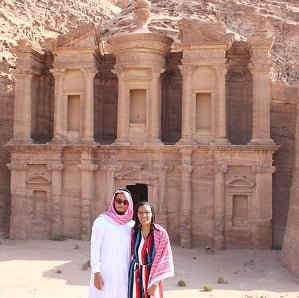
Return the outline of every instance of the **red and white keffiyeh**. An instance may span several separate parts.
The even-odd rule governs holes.
[[[119,224],[125,224],[131,221],[133,216],[133,201],[131,196],[130,193],[124,190],[119,189],[115,191],[112,197],[110,205],[107,211],[103,213],[105,215],[112,219]],[[118,193],[123,193],[125,196],[129,203],[129,205],[125,213],[122,215],[117,214],[117,213],[114,207],[114,201],[117,194],[120,194]]]
[[[154,239],[156,251],[149,278],[148,287],[151,287],[155,283],[163,279],[168,278],[174,275],[174,270],[173,257],[169,239],[169,237],[165,229],[159,225],[155,223],[154,235]]]

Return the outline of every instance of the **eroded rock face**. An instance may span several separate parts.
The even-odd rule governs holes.
[[[298,16],[299,12],[295,1],[256,1],[217,0],[211,1],[151,0],[152,19],[149,27],[151,31],[165,32],[170,37],[177,41],[179,40],[178,20],[184,18],[217,21],[223,21],[228,29],[238,35],[241,40],[254,35],[257,29],[265,29],[268,36],[275,36],[272,52],[272,59],[274,63],[273,74],[273,79],[294,85],[299,80],[299,56],[298,52],[299,38],[298,34],[299,28]],[[0,16],[2,21],[1,28],[0,55],[6,57],[10,62],[15,63],[15,57],[13,49],[19,39],[28,39],[41,46],[45,39],[55,37],[60,34],[64,34],[84,23],[94,22],[102,25],[104,38],[108,39],[112,34],[129,31],[134,27],[131,13],[133,1],[125,0],[114,0],[98,1],[94,0],[76,1],[55,0],[50,2],[46,0],[38,1],[23,1],[9,0],[1,7]],[[175,42],[173,47],[179,46]]]

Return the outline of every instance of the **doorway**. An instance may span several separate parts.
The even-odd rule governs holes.
[[[126,185],[126,187],[131,193],[133,200],[134,208],[139,202],[144,201],[148,201],[148,188],[146,184],[140,184],[138,183],[134,185]]]

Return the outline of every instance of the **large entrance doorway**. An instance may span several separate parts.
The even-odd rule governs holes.
[[[143,201],[148,201],[148,188],[146,184],[140,184],[138,183],[134,185],[126,185],[126,187],[131,193],[133,199],[134,207],[140,202]]]

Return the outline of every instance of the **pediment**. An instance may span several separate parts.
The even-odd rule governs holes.
[[[86,24],[82,25],[76,29],[68,33],[63,35],[59,35],[56,39],[53,39],[46,41],[46,46],[52,50],[56,50],[60,48],[94,48],[96,47],[95,38],[95,24],[91,23],[92,24]]]
[[[26,179],[26,183],[29,184],[49,184],[51,183],[51,179],[43,173],[34,173]]]
[[[251,187],[251,188],[255,186],[255,182],[253,181],[249,178],[245,176],[236,176],[231,179],[229,179],[226,183],[227,186],[238,187]]]
[[[191,20],[184,19],[179,22],[179,29],[183,43],[202,42],[206,43],[209,42],[230,42],[232,39],[232,35],[226,32],[226,28],[224,23],[219,23],[209,21],[205,21]]]

